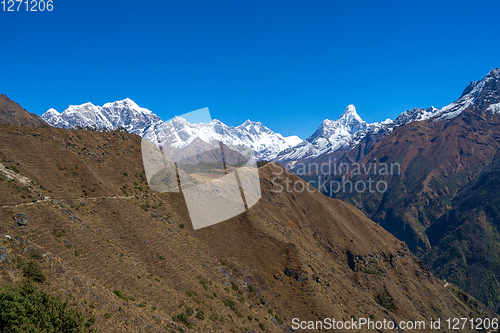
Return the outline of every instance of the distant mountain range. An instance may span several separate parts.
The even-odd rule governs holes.
[[[293,162],[308,160],[312,160],[326,154],[340,153],[348,151],[352,149],[369,133],[377,133],[392,125],[393,121],[388,119],[380,123],[366,123],[357,113],[354,105],[349,105],[340,116],[337,120],[333,121],[328,119],[324,120],[317,130],[308,138],[297,145],[280,152],[274,160],[283,164],[293,166]]]
[[[500,200],[499,188],[500,158],[500,71],[497,67],[481,80],[472,82],[467,86],[458,100],[443,108],[423,115],[424,121],[413,121],[397,128],[383,137],[366,137],[352,150],[346,153],[337,162],[362,164],[377,163],[398,163],[401,167],[401,173],[386,175],[377,174],[341,175],[321,175],[323,182],[342,181],[343,176],[353,183],[370,179],[374,181],[384,181],[388,184],[387,191],[383,193],[364,191],[340,191],[331,195],[350,203],[361,209],[373,220],[402,240],[430,266],[439,276],[455,283],[500,313],[500,213],[498,207]],[[318,175],[308,174],[311,179]]]
[[[341,181],[346,175],[350,181],[382,180],[389,185],[385,193],[362,191],[329,193],[323,189],[323,193],[346,201],[361,209],[372,219],[403,241],[441,277],[452,281],[500,313],[500,215],[497,208],[500,201],[498,187],[500,156],[500,69],[496,68],[480,80],[471,82],[456,101],[440,109],[433,107],[408,110],[402,113],[393,121],[388,119],[379,123],[368,124],[359,117],[354,106],[350,104],[337,120],[325,120],[310,137],[302,141],[295,137],[284,138],[259,123],[249,121],[237,127],[229,127],[216,120],[206,124],[190,124],[179,117],[166,124],[149,111],[135,111],[140,108],[129,100],[107,104],[101,108],[88,104],[70,108],[61,114],[50,109],[42,118],[50,124],[61,127],[88,126],[93,125],[111,127],[122,126],[153,141],[165,139],[161,135],[173,136],[168,141],[175,145],[185,146],[197,139],[217,138],[227,144],[244,144],[255,149],[259,158],[277,161],[293,171],[301,164],[334,162],[347,164],[394,163],[401,165],[401,173],[389,175],[371,174],[354,175],[322,174],[302,174],[303,179],[327,182]]]
[[[354,105],[349,105],[336,121],[325,119],[314,134],[297,145],[280,152],[275,160],[293,169],[294,164],[299,161],[308,163],[327,160],[326,156],[334,161],[355,148],[367,137],[371,140],[375,137],[377,142],[397,128],[413,122],[430,119],[437,120],[450,120],[459,115],[477,99],[484,86],[484,80],[477,82],[471,82],[458,100],[440,109],[431,106],[427,109],[419,108],[404,111],[393,121],[389,119],[369,124],[364,121],[357,113]],[[491,72],[498,73],[498,68]],[[373,141],[369,147],[373,146]]]
[[[214,120],[209,123],[192,124],[180,117],[165,122],[151,111],[138,105],[129,98],[123,100],[105,104],[101,107],[90,103],[69,106],[64,112],[60,113],[54,109],[50,109],[42,115],[42,119],[52,126],[61,128],[94,127],[112,130],[123,128],[131,133],[136,134],[153,142],[169,142],[173,147],[181,149],[187,146],[197,138],[207,142],[213,140],[221,141],[225,144],[247,146],[254,150],[258,159],[277,161],[285,165],[291,162],[302,160],[312,160],[323,155],[344,153],[356,147],[366,135],[371,134],[390,133],[394,127],[400,126],[409,122],[426,119],[440,110],[432,107],[426,110],[417,108],[410,111],[403,112],[394,122],[390,119],[381,122],[367,123],[361,119],[353,105],[349,105],[336,121],[325,119],[314,134],[305,140],[301,140],[298,136],[285,137],[272,131],[261,123],[248,120],[237,127],[228,126],[218,120]]]
[[[349,164],[399,164],[401,172],[390,174],[321,174],[322,182],[339,181],[344,177],[353,183],[370,180],[387,182],[387,192],[356,191],[322,192],[353,205],[406,244],[438,276],[457,285],[488,305],[490,309],[500,313],[500,190],[500,70],[496,67],[481,80],[471,82],[456,101],[442,108],[417,108],[403,112],[393,121],[368,124],[359,117],[354,106],[350,104],[337,120],[325,120],[310,137],[303,141],[296,137],[283,137],[257,122],[248,121],[238,127],[229,127],[217,120],[204,124],[192,124],[179,116],[166,123],[148,110],[140,107],[129,99],[98,106],[89,103],[70,107],[61,114],[52,109],[42,116],[46,122],[57,127],[94,127],[113,129],[121,127],[157,143],[168,142],[171,147],[185,148],[201,141],[219,140],[228,145],[244,145],[252,147],[260,159],[273,159],[293,169],[300,162],[308,163],[332,161]],[[279,186],[272,177],[278,164],[271,164],[261,170],[264,205],[269,205],[264,214],[258,209],[254,214],[276,229],[284,221],[299,221],[296,228],[279,230],[280,241],[288,242],[290,237],[310,236],[328,251],[324,258],[329,257],[339,244],[347,243],[342,258],[353,272],[373,273],[373,267],[358,268],[355,260],[370,262],[372,253],[365,257],[350,253],[359,246],[358,250],[373,241],[375,245],[382,241],[374,231],[361,232],[355,238],[335,231],[331,242],[325,235],[336,219],[325,212],[330,210],[346,219],[346,230],[356,230],[362,227],[355,217],[358,211],[341,207],[330,201],[319,207],[308,202],[324,201],[324,197],[306,198],[303,193],[276,197],[270,186]],[[79,142],[81,138],[70,131],[59,131],[48,128],[45,136],[35,140],[54,138],[53,148],[71,150],[73,162],[65,167],[66,157],[59,157],[57,166],[62,175],[54,175],[54,180],[80,172],[76,168],[65,170],[85,159],[99,167],[104,160],[112,158],[103,173],[119,165],[120,172],[109,171],[118,184],[128,182],[119,190],[136,195],[144,189],[125,177],[132,175],[142,179],[138,170],[133,172],[116,163],[116,159],[129,158],[140,171],[139,138],[125,135],[120,140],[132,142],[124,150],[119,142],[107,145],[121,135],[110,133],[99,134],[100,141],[96,144],[88,132],[85,145]],[[51,173],[37,171],[57,169],[43,165],[49,159],[21,160],[21,164],[38,163],[19,171],[43,182]],[[22,147],[28,146],[40,135],[24,133],[24,129],[15,133],[4,125],[4,135],[25,135]],[[87,195],[87,188],[94,192],[102,186],[89,171],[85,175],[96,184],[82,186],[83,195]],[[18,123],[18,115],[27,116],[27,111],[16,107],[14,116],[5,112],[9,123]],[[469,307],[477,301],[460,291],[455,295]],[[11,155],[18,154],[19,143],[14,142],[7,151]],[[391,267],[410,267],[396,264],[391,254],[387,260]],[[45,141],[31,149],[38,152],[47,145]],[[315,179],[318,174],[301,175],[305,179]],[[419,270],[415,282],[424,281]],[[5,201],[14,197],[6,190]],[[380,291],[375,295],[379,301],[384,292]],[[9,111],[13,102],[5,99]],[[67,182],[67,188],[73,190],[73,182]],[[409,274],[404,270],[402,284]],[[246,236],[245,241],[261,238]],[[55,195],[61,186],[53,187]],[[379,276],[387,274],[384,267]],[[433,296],[424,302],[433,302]],[[293,182],[300,180],[293,175]],[[400,291],[391,293],[398,296]]]
[[[204,141],[217,140],[229,145],[240,145],[250,147],[255,151],[257,159],[262,159],[276,161],[290,168],[298,161],[311,162],[322,160],[326,157],[336,160],[355,148],[367,137],[377,142],[397,128],[414,121],[422,121],[432,118],[436,120],[448,120],[457,116],[472,103],[481,90],[484,83],[480,81],[469,84],[460,99],[440,109],[431,106],[427,109],[419,108],[404,111],[393,122],[390,118],[380,122],[366,123],[357,113],[354,105],[348,105],[336,121],[325,119],[311,136],[302,141],[298,136],[285,137],[272,131],[261,123],[248,120],[237,127],[228,126],[218,120],[207,123],[192,124],[177,117],[167,123],[151,111],[141,107],[128,98],[123,100],[105,104],[101,107],[90,103],[69,106],[62,114],[50,108],[42,117],[51,126],[64,128],[89,127],[106,128],[112,130],[122,127],[131,133],[137,134],[153,142],[168,142],[177,148],[185,147],[198,138]]]
[[[218,120],[214,120],[209,123],[192,124],[180,117],[176,117],[168,122],[164,122],[150,110],[140,107],[129,98],[112,103],[107,103],[102,106],[96,106],[91,103],[87,103],[80,105],[72,105],[61,114],[52,108],[41,116],[46,122],[55,127],[70,128],[95,126],[99,128],[105,128],[113,130],[121,127],[132,133],[159,144],[167,142],[173,147],[180,149],[184,148],[190,144],[197,138],[207,142],[215,140],[221,141],[227,145],[247,146],[253,149],[258,159],[272,160],[281,151],[299,143],[303,140],[296,136],[285,137],[272,131],[261,123],[248,120],[237,127],[228,126]]]
[[[297,136],[286,137],[272,131],[261,123],[248,120],[237,127],[228,126],[218,120],[214,120],[209,123],[192,124],[180,117],[176,117],[170,121],[165,122],[151,111],[141,107],[128,98],[123,100],[105,104],[101,107],[90,103],[69,106],[64,112],[60,113],[54,109],[50,109],[41,116],[50,126],[63,128],[94,127],[112,130],[123,128],[132,133],[159,144],[167,142],[174,148],[183,149],[198,138],[206,142],[217,140],[227,145],[245,146],[254,149],[257,159],[277,161],[285,165],[301,160],[311,160],[327,154],[341,154],[353,149],[368,134],[390,133],[394,127],[403,125],[411,121],[425,119],[440,110],[431,107],[427,110],[421,109],[415,109],[402,113],[394,122],[389,119],[379,122],[368,124],[359,117],[354,106],[350,104],[336,121],[325,119],[313,135],[303,141]]]
[[[136,134],[31,127],[0,123],[0,222],[0,293],[2,322],[19,323],[32,314],[36,320],[41,308],[22,311],[31,304],[26,298],[43,300],[50,305],[54,301],[31,294],[33,287],[23,288],[20,295],[6,292],[8,286],[20,284],[23,278],[42,277],[45,283],[31,283],[65,303],[62,308],[76,318],[78,309],[89,319],[87,332],[239,332],[291,333],[307,331],[291,326],[295,317],[306,322],[316,322],[324,318],[336,318],[340,321],[358,323],[364,317],[392,323],[396,329],[383,331],[404,332],[396,327],[402,321],[428,322],[433,318],[496,318],[493,312],[454,286],[436,278],[409,250],[407,246],[351,205],[325,196],[316,191],[289,192],[280,190],[280,185],[302,181],[295,175],[288,175],[278,163],[270,163],[259,169],[261,200],[246,212],[208,228],[193,230],[184,193],[156,193],[149,187],[144,173],[141,140]],[[275,174],[282,175],[279,183],[275,181]],[[60,329],[56,332],[68,332],[77,330]],[[466,327],[463,332],[474,332]]]

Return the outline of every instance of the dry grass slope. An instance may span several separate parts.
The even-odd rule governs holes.
[[[22,279],[22,267],[33,257],[42,267],[48,280],[39,287],[51,294],[60,296],[74,306],[96,317],[96,327],[103,332],[261,332],[290,332],[291,320],[295,317],[307,320],[330,317],[339,319],[366,318],[408,320],[489,315],[480,303],[460,301],[411,254],[407,247],[355,208],[339,200],[328,198],[319,193],[278,193],[279,184],[298,181],[297,177],[285,174],[279,165],[271,163],[260,169],[263,198],[252,209],[223,223],[193,232],[182,194],[155,194],[148,189],[143,172],[139,136],[120,133],[98,133],[81,130],[69,130],[0,124],[0,162],[5,168],[0,175],[0,247],[6,247],[7,259],[0,263],[0,284],[12,284]]]
[[[0,123],[4,123],[21,125],[25,125],[37,127],[43,127],[48,125],[42,118],[35,114],[28,112],[18,104],[10,99],[4,94],[0,94]]]

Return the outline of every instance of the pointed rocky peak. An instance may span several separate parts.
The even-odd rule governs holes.
[[[438,114],[436,121],[445,120],[450,120],[456,117],[472,105],[476,106],[478,111],[481,112],[486,111],[490,106],[500,102],[500,69],[495,68],[486,75],[482,80],[469,83],[458,100],[442,108]]]
[[[91,111],[97,108],[96,107],[96,106],[90,102],[89,102],[78,105],[71,105],[65,110],[64,110],[62,114],[66,115],[64,116],[68,116],[71,114],[76,113],[80,113],[83,111]]]
[[[221,121],[217,119],[213,119],[208,125],[214,129],[215,131],[220,133],[223,134],[229,127]]]
[[[470,93],[476,86],[478,82],[479,81],[471,81],[466,87],[462,93],[460,97],[461,98],[466,95]]]
[[[210,124],[219,125],[226,125],[221,122],[221,121],[217,119],[213,119],[210,123]]]
[[[137,105],[134,101],[129,98],[126,98],[120,102],[123,102],[125,104],[130,104]]]
[[[242,130],[255,132],[253,133],[266,132],[271,131],[260,122],[250,121],[252,120],[247,119],[245,122],[237,127],[235,128]]]
[[[138,107],[138,105],[132,100],[128,98],[125,98],[125,99],[113,102],[106,103],[102,106],[105,107],[120,107],[127,106],[134,107]]]
[[[493,69],[493,70],[489,72],[487,76],[493,77],[498,79],[500,76],[500,69],[498,68],[497,68]]]
[[[470,100],[475,103],[481,108],[484,106],[494,104],[499,102],[500,98],[499,92],[500,86],[500,69],[496,68],[489,72],[482,80],[478,81],[474,81],[470,83],[466,88],[457,102],[464,100]]]
[[[353,134],[361,130],[364,130],[367,124],[358,114],[355,107],[351,104],[352,105],[348,105],[342,114],[337,121],[339,122],[341,127],[342,127],[346,130],[351,134]]]
[[[355,106],[352,104],[351,104],[347,106],[343,112],[339,117],[339,119],[351,115],[358,115]]]
[[[187,120],[179,116],[175,116],[170,122],[174,125],[180,125],[184,126],[190,123]]]
[[[245,122],[240,125],[241,126],[248,126],[253,124],[253,122],[249,119],[248,118]]]
[[[248,118],[242,125],[239,126],[249,126],[256,125],[261,126],[262,124],[261,122],[257,121],[257,122],[249,120]]]
[[[366,122],[361,119],[357,113],[353,104],[347,106],[344,111],[337,120],[333,121],[326,118],[319,127],[306,141],[313,143],[318,147],[324,147],[328,142],[334,145],[341,145],[346,141],[348,137],[360,131],[366,130],[368,126]]]
[[[346,108],[343,112],[338,119],[338,120],[345,121],[345,125],[350,126],[353,124],[360,124],[365,123],[362,119],[358,114],[354,105],[350,104]]]
[[[61,114],[56,110],[53,108],[51,108],[45,112],[44,115],[51,116],[57,116]]]

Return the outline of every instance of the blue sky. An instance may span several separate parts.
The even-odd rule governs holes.
[[[285,135],[297,134],[302,138],[309,136],[325,118],[336,119],[348,104],[354,104],[363,119],[370,122],[393,118],[406,109],[416,107],[443,106],[457,99],[469,81],[482,79],[492,68],[500,67],[499,23],[500,1],[272,1],[96,1],[54,0],[54,10],[50,12],[0,12],[1,45],[0,50],[0,91],[30,111],[40,115],[52,106],[61,112],[69,105],[90,102],[98,105],[128,97],[165,119],[207,106],[213,116],[229,125],[238,125],[248,119],[260,121],[272,129]]]

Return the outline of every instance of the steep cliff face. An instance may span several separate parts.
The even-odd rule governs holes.
[[[424,259],[438,275],[452,281],[478,298],[500,311],[500,307],[495,306],[500,303],[500,297],[498,291],[500,287],[500,263],[498,255],[500,251],[500,195],[498,190],[500,186],[500,159],[497,155],[493,162],[489,165],[476,177],[463,188],[452,201],[452,209],[442,216],[430,226],[427,232],[433,250],[423,255]]]

